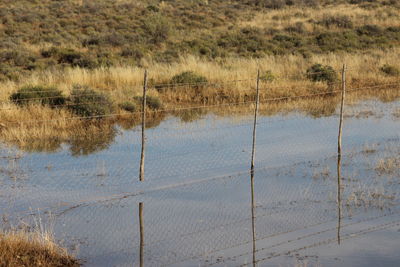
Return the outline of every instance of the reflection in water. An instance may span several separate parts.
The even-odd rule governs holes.
[[[342,216],[341,209],[341,170],[341,154],[338,154],[337,169],[337,199],[338,215],[337,234],[337,239],[339,245],[340,243],[340,236],[341,220]]]
[[[125,130],[132,129],[140,125],[141,121],[138,115],[131,114],[133,116],[122,116],[114,119],[106,120],[94,120],[89,122],[85,129],[60,128],[55,136],[48,138],[21,140],[18,138],[13,140],[2,137],[3,141],[14,145],[23,151],[32,152],[46,152],[53,153],[61,149],[61,144],[66,143],[71,145],[71,151],[74,156],[86,155],[106,149],[109,145],[113,143],[117,132],[118,126]],[[314,118],[325,117],[335,114],[337,106],[340,102],[340,97],[333,95],[327,95],[323,97],[303,98],[292,100],[286,100],[270,102],[262,102],[266,100],[261,98],[260,109],[260,114],[267,116],[272,116],[280,114],[288,114],[291,112],[300,112]],[[218,107],[213,108],[209,107],[182,110],[170,113],[166,112],[148,112],[147,119],[146,128],[153,128],[158,126],[169,114],[180,118],[182,122],[192,122],[202,118],[208,113],[212,113],[221,116],[231,116],[233,114],[246,116],[254,112],[252,105],[237,105]],[[396,90],[390,90],[380,90],[379,94],[372,92],[364,92],[360,93],[354,92],[349,96],[353,103],[360,100],[376,97],[383,102],[391,102],[398,99],[400,93]],[[25,129],[27,131],[36,131],[44,125],[39,124],[34,127]],[[22,130],[15,127],[15,131]]]
[[[141,201],[139,204],[139,219],[140,237],[140,248],[139,255],[140,267],[143,267],[144,265],[144,229],[143,210],[143,204]]]
[[[70,151],[73,156],[79,156],[88,155],[106,149],[113,143],[118,131],[113,125],[109,124],[110,125],[105,125],[98,128],[94,130],[87,131],[84,135],[72,136],[70,140],[67,142],[70,146]]]
[[[192,122],[203,118],[206,113],[207,113],[206,110],[205,110],[201,108],[197,108],[195,109],[181,110],[183,111],[173,113],[173,115],[180,118],[182,122]]]
[[[125,130],[133,129],[141,123],[140,119],[133,117],[122,117],[116,120],[90,121],[84,128],[76,129],[72,129],[66,133],[60,132],[60,137],[53,139],[45,139],[33,140],[30,142],[21,144],[17,142],[13,142],[17,147],[23,151],[30,152],[41,152],[54,153],[60,150],[63,143],[69,145],[72,156],[85,156],[107,149],[114,142],[118,132],[118,126]],[[166,117],[166,113],[155,113],[157,114],[150,115],[146,123],[146,129],[157,127]]]
[[[252,249],[253,262],[253,266],[256,266],[256,259],[255,255],[256,251],[256,241],[255,222],[255,206],[254,187],[254,168],[251,168],[251,207],[252,225],[252,243],[253,251]]]

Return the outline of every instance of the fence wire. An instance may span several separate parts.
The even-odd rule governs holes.
[[[0,197],[4,228],[13,227],[19,223],[29,224],[38,216],[48,223],[53,223],[56,239],[73,251],[90,266],[192,266],[244,266],[272,261],[282,256],[353,238],[376,231],[399,226],[400,219],[399,198],[400,131],[397,113],[400,109],[398,102],[385,103],[375,98],[359,102],[351,100],[351,95],[371,90],[398,90],[398,82],[347,89],[351,101],[345,105],[343,144],[344,151],[341,160],[341,176],[337,177],[337,136],[339,115],[337,105],[325,116],[309,116],[299,113],[271,115],[261,107],[257,125],[256,158],[254,171],[249,170],[252,144],[254,100],[218,104],[166,108],[155,112],[172,113],[154,127],[145,129],[146,137],[145,182],[138,182],[141,143],[141,127],[137,124],[127,130],[115,125],[112,133],[92,142],[82,136],[62,144],[53,153],[24,152],[14,147],[3,147],[0,151]],[[265,94],[259,102],[265,105],[308,98],[315,99],[339,94],[342,90],[334,90],[304,95],[269,98]],[[219,114],[217,110],[240,106],[248,110],[234,117]],[[28,120],[22,123],[50,123],[58,120],[81,119],[80,117],[46,120]],[[184,111],[198,111],[193,120],[178,116]],[[178,85],[161,84],[152,86],[158,90],[168,90]],[[112,114],[108,117],[141,115],[141,111],[132,114]],[[186,84],[180,86],[189,88],[203,84]],[[255,82],[255,78],[231,82]]]

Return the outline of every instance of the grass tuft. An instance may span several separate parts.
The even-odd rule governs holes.
[[[66,249],[62,248],[55,244],[51,237],[47,236],[43,236],[37,233],[30,233],[23,231],[12,231],[14,232],[0,233],[0,266],[14,267],[18,267],[22,266],[31,267],[41,266],[46,267],[77,267],[81,264],[75,259],[69,255]]]

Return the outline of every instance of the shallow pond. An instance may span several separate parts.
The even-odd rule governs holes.
[[[1,151],[0,201],[4,221],[30,223],[39,220],[52,228],[58,241],[70,249],[89,266],[248,266],[304,265],[343,266],[397,266],[400,261],[400,167],[400,120],[397,116],[400,104],[395,102],[366,101],[346,108],[343,138],[343,154],[338,179],[337,138],[339,117],[336,113],[328,117],[314,118],[299,114],[260,116],[257,128],[257,142],[254,176],[250,170],[253,116],[217,116],[210,113],[193,122],[185,122],[170,116],[156,127],[146,130],[145,182],[138,182],[141,142],[140,128],[125,130],[120,129],[113,142],[90,153],[78,153],[67,144],[52,153],[36,152],[24,152],[4,146]]]

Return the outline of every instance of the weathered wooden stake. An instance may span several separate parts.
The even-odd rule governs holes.
[[[146,115],[146,99],[147,81],[147,77],[148,75],[147,70],[145,70],[144,75],[143,91],[142,104],[142,138],[141,153],[140,168],[139,179],[140,181],[144,181],[144,172],[145,152],[145,135]]]
[[[252,171],[254,168],[255,152],[256,134],[257,117],[258,113],[259,103],[259,85],[260,77],[260,73],[259,69],[257,73],[256,92],[256,99],[254,117],[253,134],[252,147],[252,151],[251,166]]]
[[[139,218],[140,236],[140,251],[139,253],[140,267],[143,267],[144,265],[144,229],[143,212],[143,204],[141,201],[139,204]]]
[[[338,154],[341,155],[342,145],[342,137],[343,121],[344,105],[345,101],[346,85],[346,66],[344,63],[342,71],[342,88],[341,99],[340,118],[339,126],[338,145]]]

